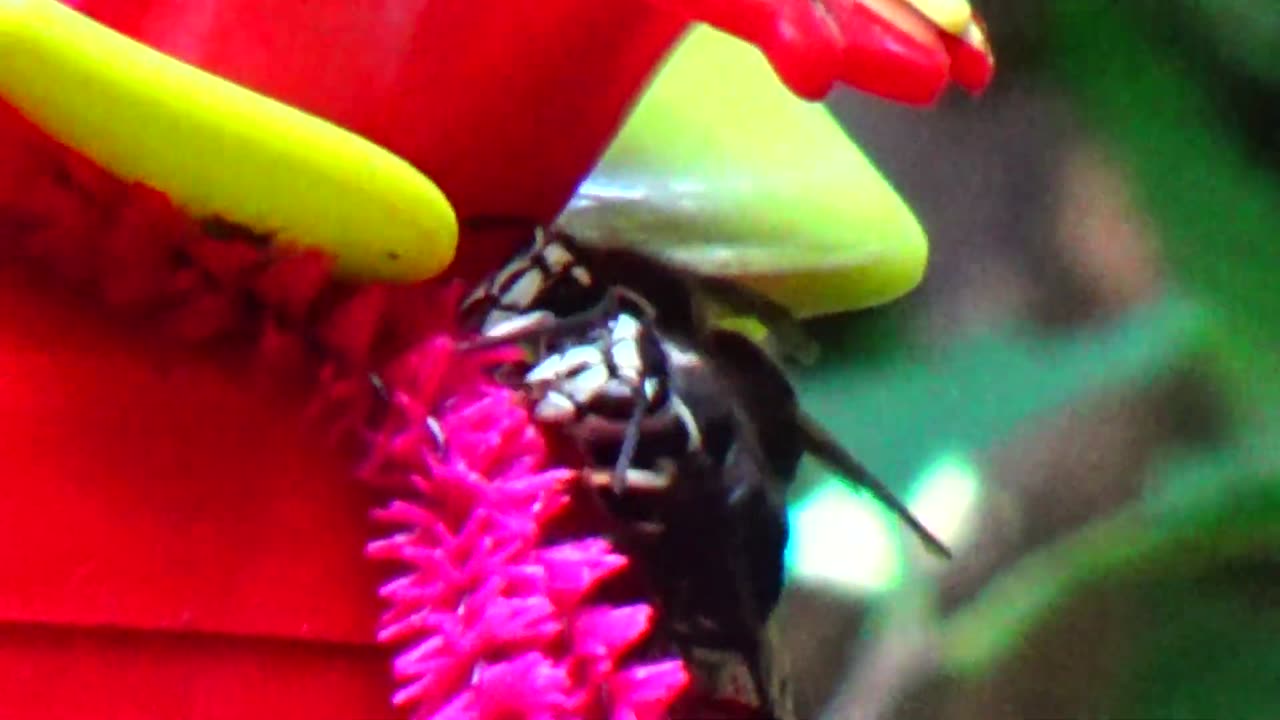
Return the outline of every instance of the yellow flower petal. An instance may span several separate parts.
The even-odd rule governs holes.
[[[334,254],[342,271],[373,278],[411,280],[436,274],[453,258],[458,228],[452,207],[441,191],[408,163],[368,141],[327,122],[175,60],[96,23],[54,0],[5,0],[0,3],[0,96],[53,136],[125,180],[142,182],[163,192],[195,217],[218,216],[297,244],[320,248]]]

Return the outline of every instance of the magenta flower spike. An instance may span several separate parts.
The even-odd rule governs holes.
[[[508,718],[660,720],[688,683],[688,673],[679,659],[629,664],[622,658],[649,633],[655,610],[647,604],[594,604],[590,597],[602,582],[627,568],[627,559],[599,536],[551,541],[551,525],[569,511],[573,471],[554,466],[546,443],[517,392],[488,381],[482,370],[502,357],[492,352],[469,355],[458,352],[449,338],[440,335],[407,352],[388,373],[392,407],[377,436],[364,476],[376,485],[398,489],[397,496],[374,514],[392,533],[368,545],[369,556],[398,563],[405,570],[384,585],[380,594],[391,606],[382,619],[378,640],[401,648],[393,668],[399,687],[393,704],[408,709],[415,720],[504,720]]]

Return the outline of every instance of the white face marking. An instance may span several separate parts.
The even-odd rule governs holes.
[[[643,381],[644,368],[639,349],[639,339],[644,327],[632,315],[622,314],[614,319],[612,329],[610,355],[619,375],[633,385],[639,384]]]
[[[531,384],[542,383],[557,383],[593,366],[601,368],[607,374],[603,356],[597,348],[590,346],[575,346],[560,353],[550,355],[529,371],[525,380]]]
[[[531,262],[531,251],[527,251],[514,258],[501,268],[487,280],[477,287],[472,289],[463,302],[462,307],[467,308],[488,299],[494,302],[502,302],[508,304],[505,297],[500,297],[498,293],[518,276],[524,276],[531,272],[540,272],[536,266]],[[484,321],[486,329],[496,321],[491,317],[498,310],[492,310]],[[510,287],[503,295],[509,295],[511,291]],[[520,306],[528,306],[527,301]]]
[[[549,311],[541,310],[523,313],[500,309],[495,309],[486,317],[481,333],[493,337],[505,337],[514,335],[543,326],[550,322],[554,321],[554,317]]]
[[[612,394],[615,381],[610,375],[607,367],[598,363],[582,369],[566,380],[560,383],[560,389],[579,404],[586,404],[603,392]],[[625,396],[629,397],[630,393],[626,391]]]
[[[634,386],[642,381],[643,368],[636,343],[628,338],[615,343],[611,349],[611,357],[617,371],[618,375]]]
[[[544,280],[542,271],[535,267],[529,267],[503,294],[501,300],[502,304],[507,307],[524,308],[530,307],[539,293],[544,287]]]
[[[627,313],[622,313],[615,316],[612,322],[613,333],[615,336],[635,340],[640,336],[643,327],[639,321],[632,315]]]
[[[631,397],[630,386],[612,376],[600,350],[591,346],[575,346],[561,353],[551,355],[528,372],[525,377],[525,382],[530,385],[554,388],[553,392],[560,394],[579,406],[586,404],[602,395],[625,399]]]
[[[548,267],[557,273],[575,264],[574,258],[570,252],[560,244],[547,244],[541,251],[542,256]]]
[[[535,419],[541,422],[556,424],[564,424],[572,421],[576,418],[577,406],[567,397],[555,391],[548,393],[535,404],[533,412]]]
[[[511,261],[501,268],[488,284],[490,288],[495,290],[505,286],[510,282],[513,276],[524,273],[533,267],[527,253]]]
[[[629,468],[623,473],[624,483],[627,489],[653,492],[666,490],[674,480],[673,474],[667,471],[653,471],[636,468]],[[612,470],[592,468],[584,471],[584,478],[589,485],[600,488],[610,487],[612,483]]]
[[[593,283],[593,279],[589,270],[585,267],[581,265],[576,265],[570,269],[570,274],[581,286],[589,286]]]

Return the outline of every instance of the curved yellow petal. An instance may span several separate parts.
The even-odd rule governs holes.
[[[297,244],[320,248],[336,256],[340,270],[365,277],[407,281],[437,274],[452,259],[458,232],[453,208],[440,190],[408,163],[367,140],[327,122],[168,57],[103,26],[53,0],[0,0],[0,95],[54,137],[124,179],[141,182],[168,194],[178,205],[197,217],[218,216]]]
[[[920,282],[927,257],[926,235],[908,207],[823,106],[802,101],[788,93],[756,50],[715,30],[698,28],[687,37],[652,84],[597,168],[585,182],[559,222],[586,241],[615,237],[701,271],[736,277],[774,297],[801,315],[825,314],[869,306],[899,297]]]

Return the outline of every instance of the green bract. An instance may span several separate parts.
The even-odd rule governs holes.
[[[736,277],[775,297],[801,315],[825,314],[875,305],[901,296],[920,282],[927,257],[925,233],[905,203],[823,106],[801,101],[789,93],[752,48],[719,32],[701,27],[691,32],[660,72],[594,172],[582,186],[559,222],[588,242],[618,242],[637,245],[700,271]]]

